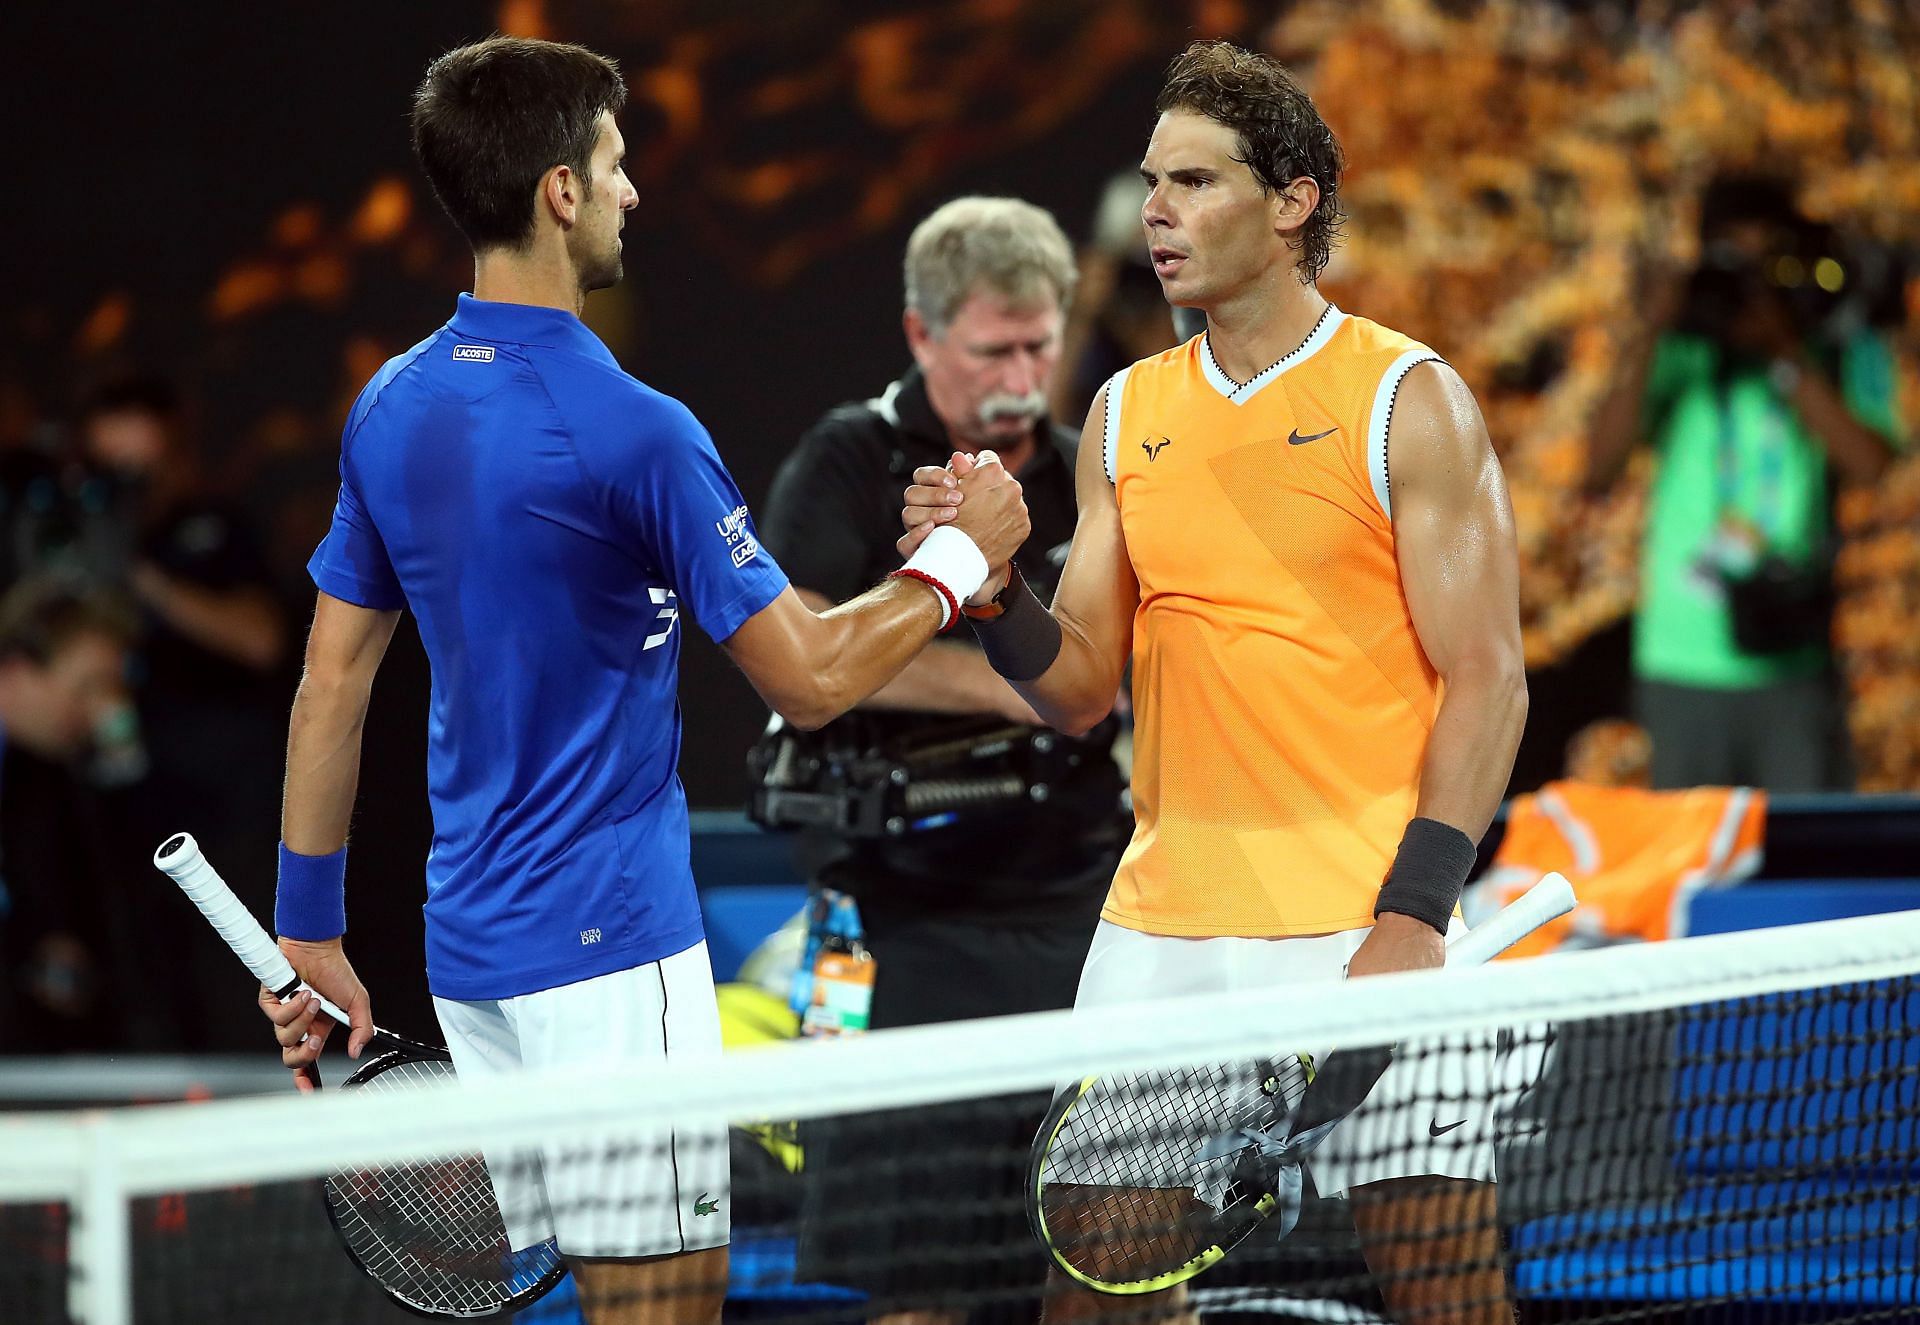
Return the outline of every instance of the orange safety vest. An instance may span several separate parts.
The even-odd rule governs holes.
[[[1763,853],[1766,795],[1757,789],[1709,787],[1665,792],[1554,781],[1533,794],[1515,797],[1509,805],[1505,834],[1489,872],[1475,885],[1471,914],[1506,904],[1550,870],[1566,874],[1580,901],[1574,912],[1540,929],[1505,954],[1509,957],[1539,955],[1572,940],[1591,943],[1627,939],[1658,940],[1685,935],[1688,903],[1699,889],[1731,883],[1754,873]]]

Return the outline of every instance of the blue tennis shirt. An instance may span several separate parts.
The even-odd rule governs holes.
[[[320,591],[373,610],[411,609],[432,666],[428,773],[435,839],[427,865],[426,939],[429,986],[437,996],[469,1000],[511,997],[647,963],[688,948],[704,935],[690,866],[687,803],[676,772],[682,731],[676,693],[682,609],[720,642],[785,589],[788,579],[758,544],[748,510],[706,432],[686,407],[623,373],[606,346],[569,312],[477,300],[463,293],[451,322],[384,366],[361,393],[344,428],[337,511],[308,569]]]

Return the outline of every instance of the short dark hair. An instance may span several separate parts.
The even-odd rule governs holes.
[[[1711,240],[1734,226],[1748,223],[1765,225],[1776,230],[1797,228],[1805,223],[1791,186],[1786,180],[1773,175],[1736,173],[1712,178],[1703,192],[1700,210],[1700,228],[1703,238]]]
[[[1344,161],[1339,145],[1306,92],[1280,62],[1222,41],[1195,41],[1171,63],[1155,106],[1158,115],[1179,109],[1202,115],[1236,132],[1241,160],[1267,193],[1280,191],[1295,178],[1311,177],[1320,189],[1320,201],[1300,231],[1296,245],[1302,252],[1305,278],[1314,281],[1326,267],[1345,219],[1338,196]]]
[[[135,616],[123,602],[51,577],[24,579],[0,597],[0,662],[23,659],[43,668],[77,639],[87,635],[103,636],[123,646],[134,642],[138,629]]]
[[[80,413],[83,420],[106,414],[136,412],[150,415],[167,422],[177,422],[183,414],[182,398],[178,388],[166,378],[146,373],[127,373],[104,380],[85,396]]]
[[[614,61],[580,46],[525,38],[497,36],[444,53],[430,64],[414,96],[412,117],[413,147],[442,207],[476,250],[525,246],[534,231],[536,185],[551,168],[565,164],[590,185],[590,161],[602,112],[618,112],[626,101],[626,86]]]

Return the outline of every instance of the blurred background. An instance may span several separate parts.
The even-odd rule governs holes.
[[[1106,372],[1173,342],[1174,328],[1140,255],[1135,167],[1165,62],[1195,36],[1223,36],[1276,53],[1302,75],[1349,156],[1347,238],[1322,283],[1337,304],[1427,341],[1477,391],[1514,495],[1533,712],[1511,789],[1522,794],[1574,769],[1588,783],[1646,783],[1652,747],[1635,718],[1635,612],[1650,564],[1651,416],[1667,336],[1780,355],[1753,330],[1772,317],[1881,442],[1871,464],[1830,464],[1793,484],[1793,675],[1831,694],[1844,724],[1811,792],[1920,791],[1920,461],[1903,452],[1920,414],[1920,12],[1902,0],[1383,0],[1379,3],[1096,0],[604,4],[572,0],[271,7],[212,1],[100,17],[29,2],[0,10],[7,277],[0,291],[0,570],[14,615],[0,651],[0,719],[9,734],[0,801],[1,1046],[13,1053],[248,1050],[267,1045],[243,975],[146,862],[165,833],[189,827],[258,914],[270,914],[281,745],[313,592],[303,566],[329,521],[343,415],[377,365],[444,322],[472,266],[409,159],[408,96],[433,55],[493,31],[578,40],[620,59],[632,89],[624,124],[641,205],[629,224],[625,283],[590,299],[585,317],[632,373],[691,405],[753,503],[806,426],[835,403],[869,396],[903,368],[900,262],[909,229],[940,202],[965,193],[1015,194],[1051,209],[1082,249],[1082,284],[1054,394],[1056,416],[1075,423]],[[394,1027],[429,1027],[417,919],[425,848],[425,661],[404,624],[375,690],[353,852],[355,957]],[[746,753],[766,718],[754,693],[703,635],[687,633],[682,777],[702,818],[703,884],[785,873],[782,852],[742,825]]]

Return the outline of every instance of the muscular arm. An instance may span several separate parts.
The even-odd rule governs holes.
[[[1138,585],[1127,554],[1113,485],[1106,478],[1103,461],[1106,391],[1104,386],[1091,405],[1078,450],[1076,481],[1078,516],[1069,556],[1050,610],[1061,631],[1061,647],[1051,666],[1036,679],[1012,685],[1047,725],[1070,735],[1083,735],[1110,714],[1132,649],[1133,616],[1138,604]],[[909,552],[933,526],[955,518],[956,503],[950,508],[946,472],[934,467],[916,470],[902,516],[909,529],[899,546]],[[981,592],[985,598],[1006,582],[1002,565]]]
[[[1525,722],[1527,701],[1518,614],[1516,542],[1504,477],[1472,394],[1451,367],[1429,362],[1413,369],[1400,389],[1388,441],[1395,537],[1402,584],[1420,644],[1445,683],[1423,766],[1417,814],[1458,828],[1476,842],[1485,833],[1504,793]]]
[[[816,614],[791,587],[747,621],[722,645],[770,708],[796,727],[816,730],[895,678],[938,632],[944,610],[933,588],[912,579],[891,579],[846,603]]]
[[[302,678],[290,716],[281,836],[290,850],[303,855],[329,855],[345,845],[358,776],[362,732],[374,677],[394,632],[399,612],[369,610],[322,593],[318,597]]]
[[[871,466],[885,464],[885,457],[846,432],[838,415],[831,415],[806,435],[778,473],[768,500],[765,541],[798,582],[734,633],[723,645],[769,706],[798,728],[815,729],[859,704],[949,712],[1000,712],[1019,700],[977,657],[956,644],[932,643],[944,611],[934,589],[915,580],[895,579],[848,598],[870,572]],[[991,465],[968,484],[977,498],[957,524],[989,561],[1005,557],[1026,538],[1029,526],[1017,481],[1000,465]]]
[[[1039,721],[1031,709],[991,667],[976,648],[935,639],[894,678],[854,707],[936,713],[997,715],[1028,723]],[[829,597],[805,588],[795,588],[802,603],[816,614],[830,612],[834,605]]]
[[[1518,615],[1516,542],[1504,478],[1472,394],[1451,367],[1428,362],[1413,368],[1399,389],[1388,440],[1393,522],[1401,580],[1419,643],[1443,680],[1442,698],[1423,762],[1416,815],[1455,827],[1475,843],[1483,836],[1502,798],[1524,726],[1527,704]],[[1446,958],[1439,934],[1423,921],[1391,911],[1378,916],[1372,932],[1349,963],[1349,976],[1441,966]]]
[[[1070,551],[1051,610],[1063,633],[1060,652],[1053,665],[1036,680],[1015,687],[1049,725],[1069,734],[1082,735],[1110,714],[1133,646],[1133,628],[1139,589],[1126,548],[1114,487],[1106,477],[1103,460],[1107,388],[1103,387],[1092,403],[1078,449],[1076,481],[1078,516]]]
[[[400,613],[358,607],[322,592],[318,597],[303,673],[290,720],[281,836],[289,851],[308,856],[330,855],[345,846],[357,786],[362,734],[373,680],[392,637]],[[356,1058],[373,1033],[370,998],[345,956],[341,938],[309,943],[282,936],[278,945],[303,980],[350,1014],[349,1053]],[[318,1058],[333,1025],[313,1000],[299,995],[283,1004],[264,986],[258,996],[261,1008],[274,1025],[284,1065],[293,1070],[299,1090],[315,1089],[305,1070]]]
[[[723,646],[769,706],[795,726],[810,730],[825,724],[896,677],[938,631],[946,610],[937,590],[916,579],[893,578],[840,606],[816,615],[790,586],[725,640]],[[1019,484],[997,463],[986,465],[968,482],[975,501],[953,523],[972,540],[988,565],[1004,560],[1025,541],[1030,527]]]

